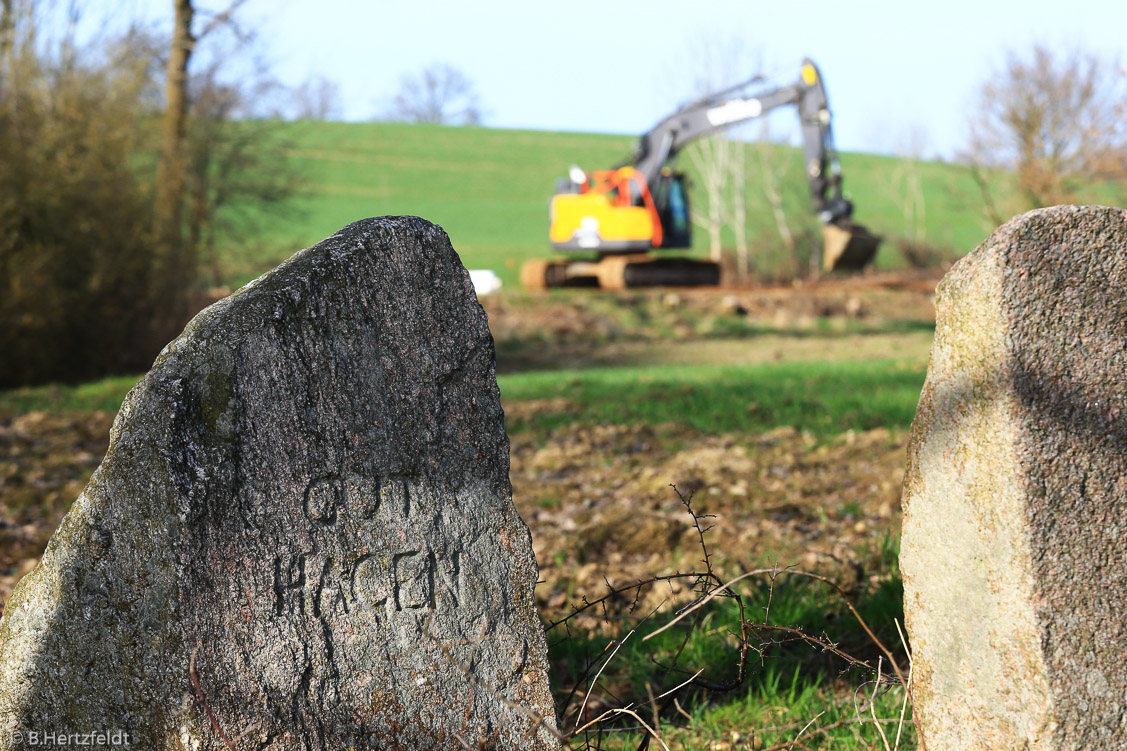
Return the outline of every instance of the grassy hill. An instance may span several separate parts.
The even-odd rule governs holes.
[[[391,214],[416,214],[444,226],[468,267],[494,269],[511,288],[524,259],[549,255],[547,209],[556,182],[573,162],[589,169],[610,168],[628,155],[636,138],[627,136],[384,123],[305,123],[280,125],[293,163],[303,178],[300,197],[291,201],[280,215],[265,217],[248,242],[219,238],[222,282],[234,286],[248,281],[298,249],[317,242],[348,223],[364,217]],[[888,238],[910,234],[904,215],[904,178],[914,169],[925,195],[926,242],[962,255],[974,247],[990,229],[976,205],[977,189],[962,167],[938,163],[905,161],[887,157],[848,153],[841,155],[847,195],[856,203],[855,219]],[[813,225],[799,149],[778,145],[773,153],[784,166],[785,204],[793,222]],[[763,170],[754,146],[746,148],[750,234],[772,239],[777,230],[758,184]],[[887,242],[877,257],[878,267],[891,268],[905,264],[894,244]],[[697,249],[705,246],[704,232],[696,232]],[[688,158],[680,165],[692,171]],[[700,190],[693,197],[700,204]]]

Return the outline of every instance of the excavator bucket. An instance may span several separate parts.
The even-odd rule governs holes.
[[[823,249],[823,267],[825,271],[842,270],[860,270],[870,263],[875,255],[882,238],[869,232],[864,226],[851,224],[831,224],[823,225],[824,244]]]

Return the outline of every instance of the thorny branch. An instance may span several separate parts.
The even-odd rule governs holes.
[[[608,708],[584,722],[594,687],[627,640],[657,613],[660,605],[640,620],[621,640],[611,640],[596,658],[586,655],[585,667],[552,718],[541,715],[499,694],[496,690],[477,679],[470,664],[464,664],[452,655],[448,645],[431,636],[441,647],[448,660],[460,669],[472,685],[490,694],[564,743],[580,738],[586,751],[600,751],[605,733],[644,731],[636,751],[646,751],[654,740],[663,749],[669,749],[662,735],[663,715],[672,709],[690,723],[694,721],[678,700],[689,687],[716,692],[732,691],[746,681],[745,660],[749,650],[762,655],[767,647],[788,642],[804,642],[837,656],[850,665],[874,672],[875,679],[859,686],[859,691],[872,682],[874,687],[866,707],[872,719],[861,717],[859,707],[855,717],[819,727],[814,725],[822,713],[803,724],[794,739],[768,747],[765,751],[791,751],[809,747],[802,736],[825,735],[836,728],[859,722],[876,724],[884,747],[890,751],[898,750],[910,693],[906,690],[899,720],[876,718],[874,703],[880,689],[908,683],[889,649],[876,636],[841,587],[827,577],[804,571],[776,567],[750,570],[726,582],[717,573],[704,535],[712,528],[701,522],[713,516],[697,513],[692,506],[692,495],[685,496],[673,486],[690,516],[702,548],[705,570],[657,576],[615,589],[607,582],[609,594],[592,601],[585,599],[566,616],[547,625],[546,632],[562,625],[567,633],[563,640],[572,639],[570,620],[598,606],[609,623],[606,602],[633,592],[628,612],[634,612],[644,587],[684,579],[692,580],[697,596],[679,610],[671,621],[642,638],[645,642],[692,616],[691,623],[668,665],[664,665],[664,674],[659,688],[675,674],[683,680],[658,694],[647,681],[645,698],[625,703],[605,690],[620,706]],[[757,576],[768,576],[768,603],[773,598],[775,582],[782,575],[805,577],[829,585],[840,597],[871,640],[884,654],[875,666],[848,653],[827,638],[813,636],[796,627],[771,624],[769,606],[761,624],[747,619],[744,602],[734,585]],[[731,599],[738,605],[740,632],[737,638],[739,658],[736,678],[724,684],[702,678],[707,667],[691,673],[678,667],[692,633],[702,625],[708,604],[720,597]],[[217,731],[230,746],[203,698],[195,673],[193,651],[191,673],[200,698]],[[898,721],[895,743],[891,747],[881,725]],[[789,638],[754,642],[753,636],[767,632],[780,633]],[[885,656],[892,665],[896,678],[882,672]],[[761,732],[800,728],[799,723],[773,728],[762,728]],[[467,640],[480,647],[486,638],[484,632],[476,639]],[[575,718],[570,731],[560,731],[574,713]],[[653,718],[647,723],[639,712],[648,709]],[[572,705],[578,694],[583,696],[579,706]],[[611,724],[623,719],[632,720],[627,724]],[[466,748],[471,747],[459,736],[458,740]],[[664,727],[674,726],[666,719]]]

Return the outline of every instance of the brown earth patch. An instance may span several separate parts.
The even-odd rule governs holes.
[[[787,427],[756,435],[707,435],[669,428],[603,426],[592,428],[574,427],[555,431],[549,444],[528,433],[513,437],[511,474],[517,506],[531,529],[542,581],[537,600],[546,613],[560,612],[583,595],[593,599],[607,592],[607,585],[620,586],[654,575],[699,569],[700,547],[696,532],[673,485],[685,495],[691,494],[696,512],[713,515],[707,539],[720,567],[730,572],[776,563],[826,573],[847,586],[873,570],[883,541],[899,533],[901,490],[906,433],[878,429],[860,433],[848,432],[824,444]],[[655,599],[665,595],[653,589]]]
[[[692,497],[697,512],[715,515],[707,539],[721,566],[730,570],[774,562],[832,573],[847,583],[862,575],[883,538],[898,534],[905,434],[882,429],[845,434],[825,443],[786,427],[757,435],[708,435],[670,426],[561,427],[548,436],[526,431],[512,436],[512,478],[517,506],[532,532],[542,582],[537,591],[539,605],[548,612],[560,611],[579,597],[605,594],[607,582],[617,586],[656,574],[693,570],[700,561],[699,541],[673,485]],[[38,412],[0,418],[0,602],[5,602],[16,582],[35,565],[51,534],[104,454],[113,417],[108,411],[58,415]],[[506,404],[507,414],[561,409],[557,401]]]
[[[929,336],[934,322],[934,287],[941,275],[935,272],[900,272],[777,287],[630,290],[623,292],[569,290],[547,294],[509,293],[481,298],[497,345],[499,372],[649,363],[655,343],[667,348],[689,342],[705,344],[718,339],[779,337],[775,350],[782,359],[801,345],[797,338],[812,333],[886,333],[890,321],[901,327],[918,327],[921,336]]]
[[[0,613],[17,581],[36,564],[50,536],[105,454],[113,414],[103,411],[63,414],[35,412],[12,416],[0,416]]]

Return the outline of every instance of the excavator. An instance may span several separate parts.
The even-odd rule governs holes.
[[[833,143],[827,96],[819,70],[811,60],[805,58],[797,82],[753,95],[749,91],[762,80],[756,78],[681,107],[639,138],[633,157],[617,168],[588,174],[575,165],[569,171],[569,178],[560,181],[550,205],[550,239],[554,248],[573,257],[555,260],[540,259],[527,262],[521,269],[521,284],[528,289],[567,286],[598,286],[610,289],[653,286],[704,286],[720,284],[720,266],[715,263],[694,259],[655,257],[650,250],[682,249],[691,247],[691,222],[685,176],[668,165],[688,143],[787,105],[797,106],[803,136],[806,171],[813,205],[823,225],[822,265],[825,270],[858,270],[871,262],[881,239],[852,221],[853,204],[843,197],[841,169]]]

